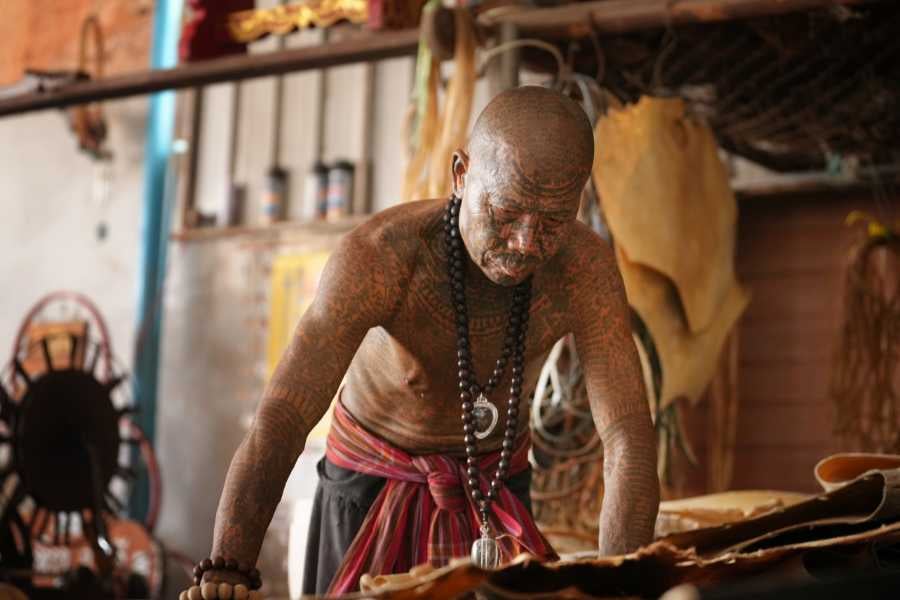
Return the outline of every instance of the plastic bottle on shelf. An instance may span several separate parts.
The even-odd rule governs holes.
[[[226,191],[226,198],[219,211],[217,222],[221,227],[233,227],[242,224],[244,216],[244,209],[246,201],[246,187],[242,184],[235,182],[230,182]]]
[[[301,219],[307,222],[325,218],[327,207],[328,168],[322,161],[316,161],[309,170],[306,175],[304,187],[303,203],[301,213]]]
[[[284,220],[286,212],[286,204],[288,180],[288,172],[279,166],[272,166],[267,173],[266,182],[266,189],[263,201],[263,219],[265,223],[269,224]]]
[[[327,204],[326,219],[331,222],[339,221],[351,213],[354,170],[354,165],[348,161],[342,160],[335,163],[328,171]]]

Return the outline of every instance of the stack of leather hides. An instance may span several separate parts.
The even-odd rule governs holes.
[[[525,555],[496,571],[481,571],[465,559],[442,569],[420,569],[415,574],[369,578],[362,593],[353,596],[399,599],[420,598],[455,598],[471,591],[498,598],[600,598],[625,597],[655,598],[669,589],[687,582],[703,589],[762,575],[810,579],[840,571],[900,571],[900,456],[849,454],[832,456],[816,465],[816,476],[827,491],[806,499],[785,495],[777,507],[756,516],[715,526],[673,533],[629,555],[596,559],[586,558],[543,564]]]

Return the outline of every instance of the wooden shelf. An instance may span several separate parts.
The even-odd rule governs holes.
[[[493,14],[485,14],[479,20],[483,25],[491,26],[504,24],[514,26],[521,36],[530,35],[553,34],[571,37],[582,37],[591,33],[620,34],[634,31],[696,23],[708,23],[769,16],[834,7],[838,5],[862,4],[873,0],[624,0],[596,0],[588,2],[577,2],[550,8],[534,9],[504,9]]]
[[[169,69],[150,70],[126,75],[76,83],[55,90],[30,92],[0,100],[0,117],[51,108],[62,108],[73,105],[151,93],[159,91],[201,86],[223,82],[338,66],[348,64],[416,54],[419,38],[418,28],[387,32],[362,32],[347,39],[325,44],[265,53],[236,56],[185,64]]]
[[[172,233],[170,239],[177,242],[201,242],[240,238],[269,238],[287,236],[317,236],[340,235],[345,233],[367,220],[372,215],[360,215],[343,218],[339,221],[318,221],[304,222],[290,221],[280,222],[270,225],[255,225],[228,227],[200,227],[180,230]]]

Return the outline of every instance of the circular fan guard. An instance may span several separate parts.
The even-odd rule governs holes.
[[[46,574],[34,560],[34,544],[61,546],[88,541],[99,574],[108,580],[116,568],[116,553],[107,526],[122,510],[135,475],[132,466],[133,447],[138,447],[151,475],[151,510],[145,525],[151,531],[158,511],[159,476],[152,449],[137,425],[130,418],[134,408],[121,367],[114,361],[106,328],[95,307],[81,295],[61,292],[44,298],[30,312],[15,339],[13,359],[0,375],[0,558],[7,573],[18,571],[34,576]]]

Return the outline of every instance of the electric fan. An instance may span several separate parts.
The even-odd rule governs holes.
[[[151,488],[159,490],[158,472],[151,447],[130,417],[134,410],[123,373],[113,358],[106,327],[96,308],[82,295],[59,292],[42,299],[26,317],[14,345],[12,358],[0,380],[0,560],[6,578],[37,595],[36,591],[89,591],[107,597],[140,595],[149,597],[153,578],[160,579],[161,551],[146,530],[120,518],[135,474],[132,447],[138,447],[151,475]],[[159,506],[156,493],[147,523],[151,530]]]

